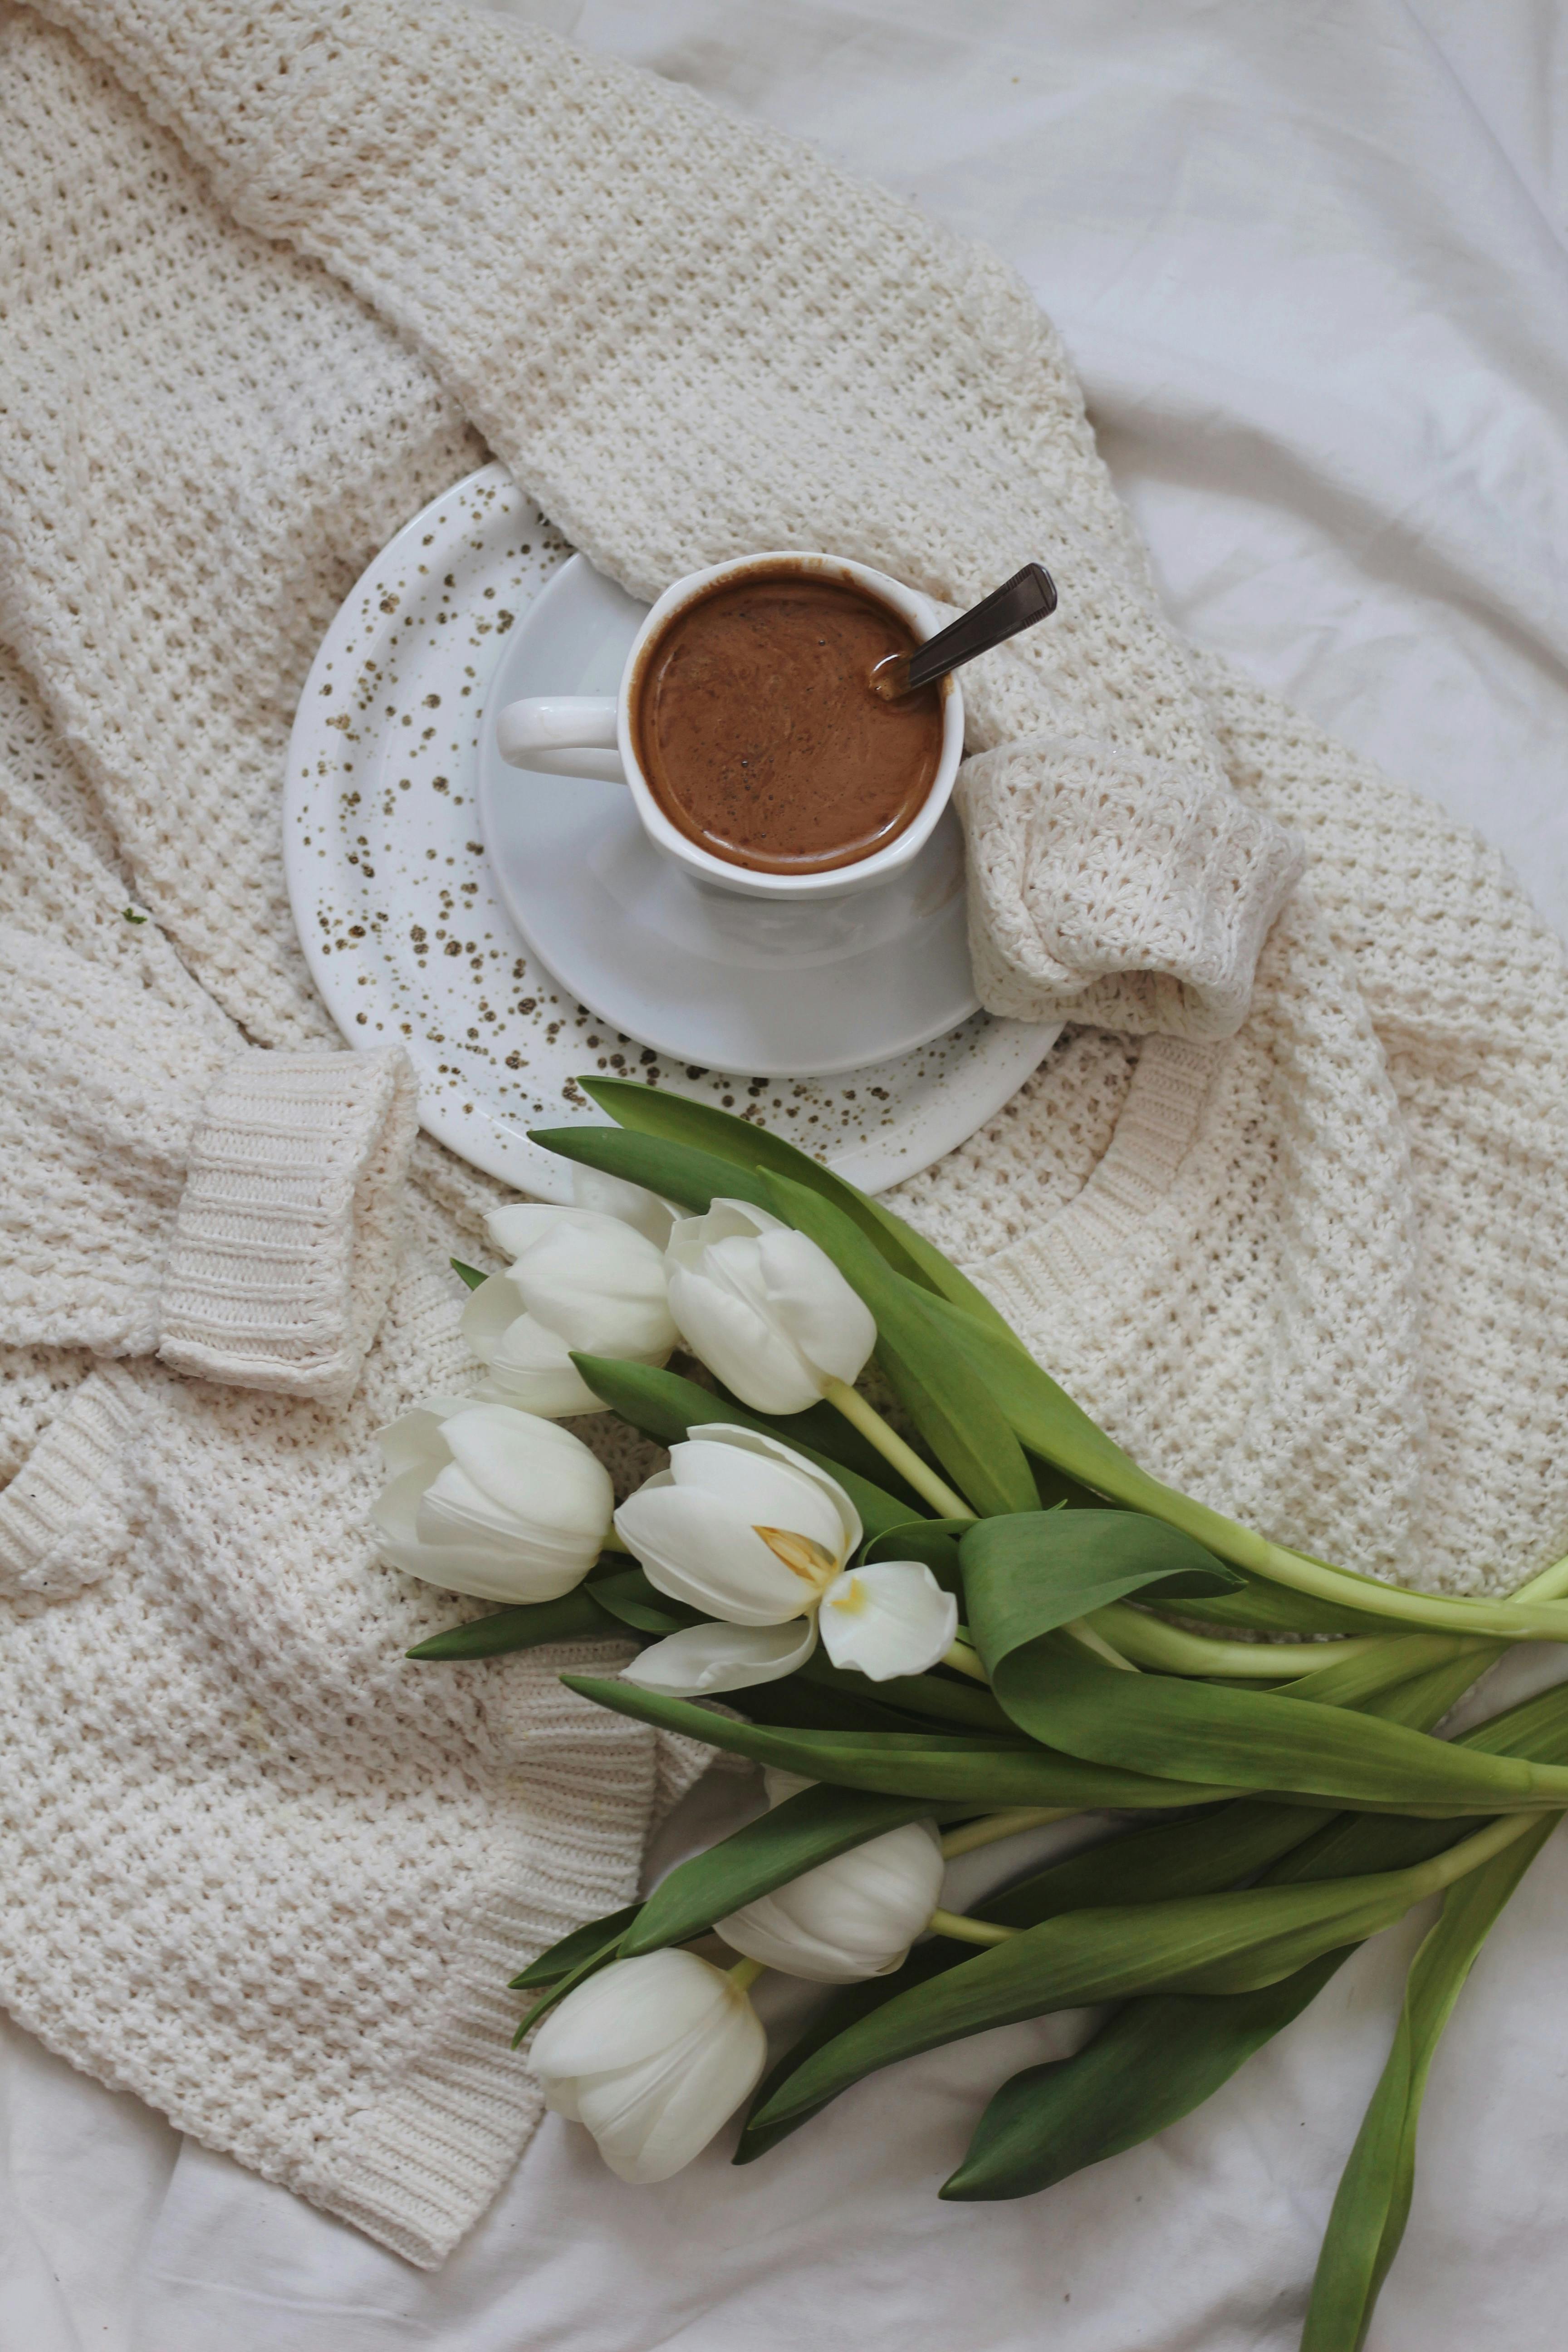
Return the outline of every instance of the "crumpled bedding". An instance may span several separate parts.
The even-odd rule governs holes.
[[[1219,0],[524,0],[508,11],[707,89],[724,102],[804,135],[1010,257],[1062,328],[1177,623],[1489,835],[1568,937],[1568,575],[1560,558],[1568,520],[1568,27],[1535,0],[1326,0],[1306,11]],[[1294,2352],[1314,2253],[1340,2169],[1386,2050],[1421,1913],[1364,1949],[1302,2018],[1195,2116],[1151,2144],[1019,2204],[942,2206],[934,2196],[986,2094],[1017,2067],[1073,2045],[1072,2017],[989,2033],[869,2081],[759,2166],[731,2168],[727,2139],[663,2189],[627,2190],[603,2170],[584,2134],[549,2119],[493,2210],[439,2274],[426,2275],[79,2074],[0,2021],[0,2352],[734,2352],[853,2344],[873,2352]],[[1367,2352],[1546,2351],[1562,2344],[1568,2276],[1568,2034],[1559,1997],[1568,1903],[1568,1840],[1559,1834],[1534,1867],[1479,1961],[1433,2069],[1411,2224]],[[755,1783],[724,1774],[704,1783],[662,1835],[665,1865],[755,1806]],[[1493,1678],[1489,1712],[1568,1664],[1530,1652]],[[971,1900],[994,1856],[973,1856],[947,1899]]]

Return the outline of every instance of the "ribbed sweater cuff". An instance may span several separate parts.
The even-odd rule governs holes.
[[[146,1410],[146,1389],[129,1369],[110,1362],[90,1372],[38,1441],[19,1472],[0,1495],[0,1591],[13,1598],[32,1595],[53,1601],[69,1596],[103,1575],[124,1528],[122,1456]]]
[[[413,1076],[401,1048],[371,1054],[247,1052],[229,1066],[209,1093],[192,1144],[187,1178],[163,1284],[159,1355],[178,1371],[210,1380],[310,1398],[335,1408],[347,1402],[384,1306],[402,1241],[401,1195],[417,1118]]]

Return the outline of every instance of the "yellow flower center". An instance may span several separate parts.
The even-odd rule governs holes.
[[[804,1535],[792,1530],[759,1526],[753,1529],[774,1555],[795,1575],[811,1587],[814,1597],[818,1597],[838,1572],[838,1562],[822,1545]]]

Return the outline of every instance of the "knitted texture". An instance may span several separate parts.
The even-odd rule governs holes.
[[[973,744],[1049,732],[1030,763],[1059,843],[1050,861],[1029,858],[1027,921],[1011,919],[1023,877],[1008,796],[960,791],[972,869],[976,984],[994,1010],[1045,1020],[1061,1012],[1062,976],[1030,937],[1072,936],[1087,980],[1173,954],[1180,988],[1099,992],[1092,1017],[1218,1035],[1242,1017],[1258,945],[1294,869],[1272,821],[1237,811],[1181,649],[1159,617],[1146,566],[1095,459],[1078,391],[1050,327],[1005,268],[802,152],[621,68],[579,59],[543,36],[516,47],[498,28],[460,17],[432,24],[388,5],[248,14],[220,3],[184,8],[98,5],[64,11],[178,131],[244,222],[325,262],[404,328],[496,449],[576,544],[637,593],[653,597],[681,572],[756,547],[815,545],[872,562],[954,607],[973,603],[1031,553],[1049,550],[1062,609],[997,664],[967,673]],[[168,695],[169,653],[124,626],[126,572],[140,551],[119,545],[102,553],[101,638],[138,696],[138,738],[151,761],[162,717],[185,755],[232,741],[235,668],[259,688],[249,645],[226,641],[198,722]],[[34,426],[28,498],[53,527],[18,531],[18,564],[48,573],[68,483],[122,421],[129,357],[107,304],[74,337],[106,362],[87,423],[59,405]],[[1173,801],[1205,836],[1194,879],[1248,911],[1216,927],[1180,887],[1152,927],[1140,914],[1170,877]],[[166,190],[156,244],[176,243],[231,311],[238,301],[229,259],[190,218],[184,172]],[[38,581],[23,649],[42,675],[68,622],[54,578]],[[279,316],[244,319],[245,376],[253,384],[265,331],[284,331],[315,288],[300,269],[273,296]],[[153,298],[162,366],[209,364],[201,314],[168,315]],[[188,866],[147,900],[187,936],[211,926]],[[1100,825],[1108,762],[1121,781],[1119,876],[1081,850]],[[116,710],[84,693],[71,708],[100,760],[126,758]],[[137,124],[96,198],[118,215],[145,178]],[[179,459],[198,512],[214,498],[210,413]],[[182,604],[211,603],[219,582],[200,567],[182,580]],[[43,390],[19,352],[20,395],[37,416]],[[234,849],[232,823],[214,835],[209,856]],[[357,520],[352,472],[335,503]],[[136,868],[152,872],[146,818]],[[275,457],[303,454],[274,429]],[[139,417],[162,441],[173,425]]]
[[[355,1387],[365,1348],[380,1320],[400,1249],[400,1192],[416,1121],[416,1093],[406,1058],[399,1048],[372,1055],[250,1053],[228,1063],[202,1106],[163,1282],[160,1355],[166,1363],[192,1375],[345,1403]]]
[[[331,1053],[282,893],[279,799],[289,718],[329,614],[391,530],[493,447],[569,538],[639,594],[712,558],[783,543],[841,551],[961,607],[1034,556],[1059,578],[1058,616],[965,673],[971,757],[961,793],[987,996],[1076,1024],[1002,1115],[895,1202],[988,1286],[1045,1360],[1152,1470],[1306,1548],[1428,1586],[1498,1591],[1568,1548],[1563,1328],[1568,996],[1560,953],[1489,853],[1167,631],[1053,332],[1002,264],[688,94],[453,11],[433,21],[379,0],[58,0],[1,20],[0,757],[0,914],[31,937],[3,967],[16,1080],[1,1103],[3,1579],[1,1999],[53,2047],[421,2262],[436,2262],[486,2204],[537,2112],[500,1987],[531,1948],[631,1893],[645,1824],[702,1759],[562,1695],[552,1658],[416,1670],[401,1651],[464,1607],[377,1566],[364,1534],[378,1422],[468,1378],[448,1253],[484,1262],[479,1212],[496,1190],[422,1139],[413,1153],[410,1253],[346,1402],[392,1265],[400,1099],[391,1068]],[[588,1423],[625,1486],[648,1456],[614,1425]],[[300,1369],[329,1401],[259,1391],[258,1375]]]

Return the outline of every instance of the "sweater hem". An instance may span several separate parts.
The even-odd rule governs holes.
[[[1224,1047],[1159,1035],[1146,1038],[1110,1142],[1079,1194],[1042,1229],[966,1270],[1023,1336],[1041,1326],[1066,1294],[1089,1288],[1168,1195],[1193,1140]]]
[[[248,1052],[229,1066],[208,1095],[195,1136],[163,1287],[160,1356],[171,1368],[195,1377],[342,1404],[351,1396],[389,1287],[400,1235],[396,1200],[416,1123],[412,1074],[400,1049],[376,1054]]]

